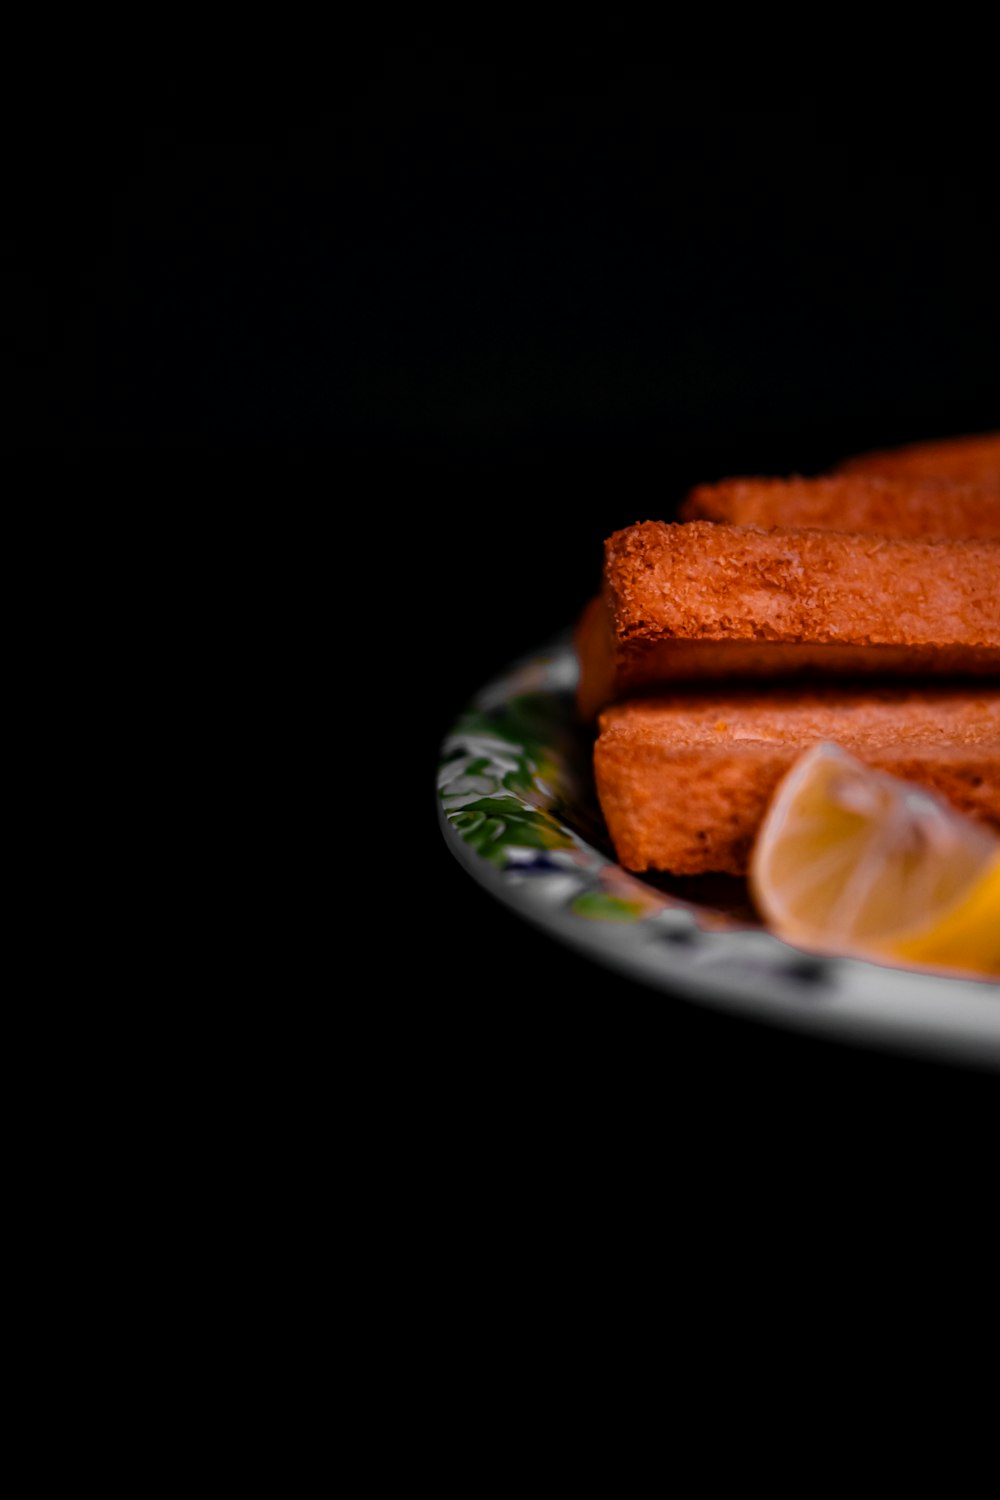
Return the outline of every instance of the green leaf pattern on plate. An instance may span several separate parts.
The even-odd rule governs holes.
[[[671,992],[709,998],[746,1014],[856,1040],[869,1036],[881,1046],[888,1039],[1000,1068],[1000,1017],[990,986],[928,974],[916,976],[860,961],[823,959],[797,952],[760,927],[752,913],[705,904],[705,892],[685,899],[622,869],[614,859],[597,802],[590,765],[592,742],[575,715],[576,661],[568,632],[543,653],[526,659],[484,688],[441,746],[438,784],[446,836],[460,859],[502,899],[585,952]]]
[[[595,809],[588,738],[580,732],[565,653],[552,659],[534,658],[487,687],[456,725],[442,747],[438,784],[443,813],[464,842],[489,863],[517,879],[532,879],[540,891],[547,879],[573,913],[588,920],[633,922],[662,909],[665,901],[623,872],[600,851],[607,838]]]

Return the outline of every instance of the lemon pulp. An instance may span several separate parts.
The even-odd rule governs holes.
[[[1000,972],[1000,839],[921,787],[862,764],[836,744],[822,743],[803,753],[776,789],[752,850],[749,875],[751,893],[762,916],[781,937],[801,945],[984,973]]]

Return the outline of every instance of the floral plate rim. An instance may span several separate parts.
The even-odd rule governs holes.
[[[790,946],[760,926],[664,892],[620,867],[602,844],[602,826],[589,778],[589,743],[572,711],[577,665],[569,630],[523,657],[485,685],[454,722],[440,745],[437,779],[439,820],[444,838],[460,863],[491,895],[561,943],[660,992],[712,1006],[765,1023],[886,1050],[917,1053],[1000,1071],[1000,986],[992,981],[890,967],[852,958],[818,956]]]

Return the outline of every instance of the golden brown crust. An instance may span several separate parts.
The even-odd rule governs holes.
[[[616,672],[614,643],[604,599],[599,595],[590,600],[584,608],[575,627],[574,643],[579,669],[576,703],[579,714],[585,720],[592,720],[602,706],[616,695]]]
[[[753,840],[778,781],[804,748],[823,740],[834,741],[868,764],[921,784],[949,800],[958,810],[1000,830],[1000,688],[963,689],[944,687],[922,691],[892,688],[869,691],[833,689],[809,693],[771,689],[763,696],[740,692],[662,696],[623,703],[603,711],[594,751],[594,772],[600,804],[619,862],[630,870],[660,869],[678,874],[745,873]]]
[[[1000,482],[1000,431],[911,444],[891,449],[874,451],[848,457],[837,465],[834,472],[845,474],[874,474],[920,478],[945,478],[968,481]]]
[[[604,598],[589,603],[575,635],[580,671],[577,701],[582,717],[590,719],[605,703],[671,683],[822,676],[978,677],[1000,673],[1000,541],[920,541],[791,529],[738,528],[703,521],[673,524],[646,522],[614,534],[606,544]]]
[[[733,641],[663,641],[616,647],[605,602],[598,598],[589,602],[575,634],[579,673],[576,701],[581,718],[590,721],[605,704],[672,684],[755,682],[841,678],[916,679],[996,676],[1000,670],[996,650],[962,646],[920,649],[908,646],[872,646]]]
[[[1000,538],[1000,483],[979,483],[860,474],[808,477],[735,477],[693,488],[678,509],[681,521],[698,519],[740,525],[799,527],[901,536]]]
[[[1000,542],[984,539],[926,540],[779,528],[769,530],[696,522],[676,524],[648,521],[615,533],[606,544],[605,581],[615,636],[620,645],[657,640],[766,641],[803,644],[935,647],[970,646],[1000,650]]]

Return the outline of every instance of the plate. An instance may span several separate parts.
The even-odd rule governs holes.
[[[603,823],[591,775],[592,738],[575,714],[576,659],[569,630],[486,684],[452,726],[439,749],[438,786],[441,829],[449,847],[472,877],[497,899],[562,943],[655,989],[775,1025],[882,1049],[923,1054],[1000,1070],[1000,983],[892,967],[858,959],[820,957],[788,945],[760,925],[748,902],[744,882],[722,877],[696,880],[631,874],[616,863]]]

